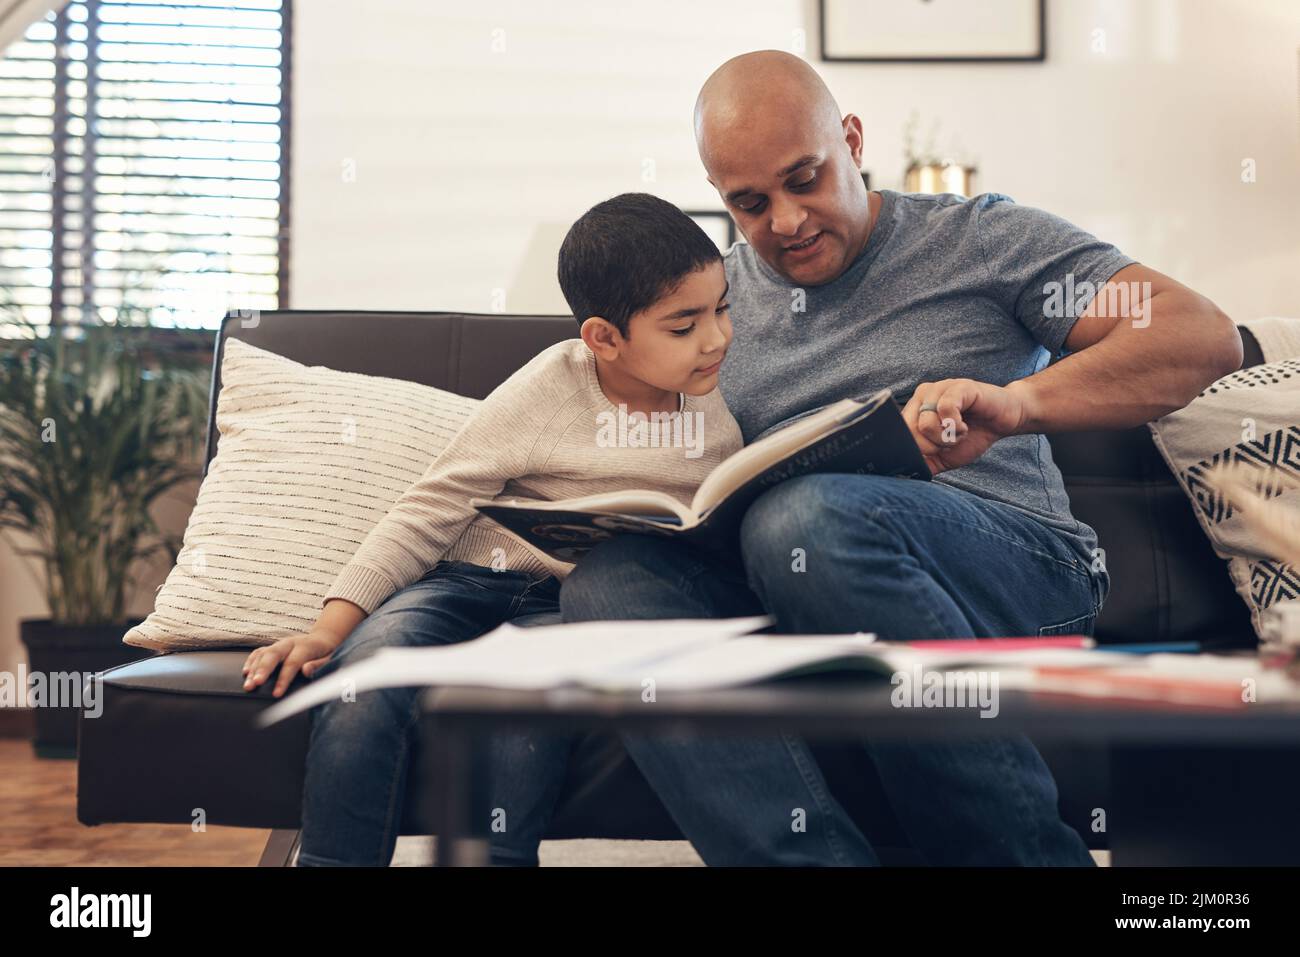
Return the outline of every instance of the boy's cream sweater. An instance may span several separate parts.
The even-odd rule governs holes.
[[[680,415],[689,417],[695,431],[693,447],[610,445],[619,412],[599,387],[594,353],[578,338],[553,345],[528,362],[488,396],[459,433],[369,533],[323,599],[344,598],[370,613],[393,593],[422,578],[441,558],[522,571],[536,577],[564,577],[574,566],[527,547],[469,506],[470,498],[554,500],[635,488],[662,490],[688,505],[698,485],[723,459],[742,448],[742,436],[718,389],[703,396],[682,395]]]

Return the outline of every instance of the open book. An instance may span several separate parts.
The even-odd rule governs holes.
[[[875,474],[929,480],[932,474],[888,389],[864,397],[842,400],[802,417],[748,445],[719,464],[700,485],[688,508],[668,493],[650,490],[626,490],[557,501],[471,499],[470,504],[532,547],[571,563],[597,544],[623,531],[674,536],[717,552],[730,550],[745,511],[762,492],[788,479],[812,473]]]

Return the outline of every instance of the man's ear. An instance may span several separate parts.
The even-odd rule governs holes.
[[[592,316],[585,320],[580,329],[580,337],[592,352],[608,361],[613,361],[618,357],[623,340],[616,327],[602,317]]]
[[[861,119],[854,114],[850,113],[845,115],[842,122],[846,143],[849,147],[855,166],[861,170],[863,147],[863,131]]]

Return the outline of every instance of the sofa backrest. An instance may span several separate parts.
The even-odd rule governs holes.
[[[1225,564],[1214,555],[1184,495],[1143,427],[1117,431],[1069,433],[1049,436],[1055,460],[1062,471],[1074,516],[1096,529],[1113,586],[1095,630],[1099,642],[1198,640],[1210,647],[1254,647],[1255,639],[1244,604],[1232,589]],[[282,310],[261,312],[253,317],[227,316],[217,335],[208,429],[207,459],[210,463],[217,446],[215,415],[224,342],[228,336],[308,365],[322,365],[341,370],[404,379],[480,398],[548,345],[577,335],[573,317],[492,314]],[[1258,346],[1248,330],[1242,329],[1246,367],[1262,362]]]

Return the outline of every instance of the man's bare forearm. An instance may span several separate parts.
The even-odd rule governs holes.
[[[1026,433],[1128,428],[1138,426],[1184,406],[1209,384],[1241,366],[1241,343],[1234,322],[1207,299],[1194,293],[1179,290],[1157,293],[1147,303],[1145,317],[1120,319],[1106,336],[1085,349],[1075,352],[1032,376],[1010,383],[1007,388],[1023,396],[1027,412],[1017,432]]]

